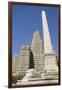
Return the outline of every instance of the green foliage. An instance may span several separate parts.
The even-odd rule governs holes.
[[[17,80],[17,78],[16,77],[12,77],[12,84],[13,82],[16,86]]]
[[[45,68],[44,73],[47,73],[47,70]]]
[[[17,78],[17,80],[21,80],[23,77],[23,75],[18,75]]]
[[[14,79],[12,80],[16,82],[17,80],[21,80],[23,77],[23,75],[18,75],[11,77]]]

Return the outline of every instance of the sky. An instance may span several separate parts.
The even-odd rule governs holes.
[[[58,7],[54,7],[50,6],[51,7],[45,6],[34,6],[20,5],[13,5],[12,8],[12,57],[13,59],[14,55],[18,54],[21,50],[21,45],[27,45],[27,44],[31,45],[32,40],[33,36],[33,34],[37,29],[41,34],[41,39],[43,39],[43,33],[42,20],[41,13],[43,9],[46,13],[47,20],[50,34],[50,36],[53,48],[56,53],[58,53],[58,21],[59,9]]]

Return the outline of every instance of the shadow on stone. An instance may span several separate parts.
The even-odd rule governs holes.
[[[33,55],[30,49],[30,60],[29,65],[29,69],[34,68],[34,62]]]

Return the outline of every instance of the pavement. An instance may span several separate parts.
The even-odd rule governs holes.
[[[33,85],[38,84],[36,85],[41,84],[58,84],[58,80],[43,80],[31,81],[21,82],[21,80],[19,80],[16,85]]]

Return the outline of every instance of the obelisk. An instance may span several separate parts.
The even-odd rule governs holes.
[[[56,54],[54,52],[52,48],[52,43],[51,43],[50,33],[49,33],[48,23],[47,22],[46,14],[45,11],[42,11],[41,15],[42,15],[42,25],[43,25],[43,37],[44,37],[44,54],[45,54],[44,69],[46,72],[49,72],[47,74],[50,74],[53,79],[55,77],[57,76],[57,73],[58,73],[58,66],[57,66]],[[53,75],[52,77],[51,73],[53,74],[53,73],[56,74],[56,76]],[[48,75],[47,76],[48,76]],[[49,77],[50,77],[50,76]]]
[[[42,11],[42,18],[43,30],[44,42],[44,52],[45,54],[50,53],[54,52],[52,50],[52,46],[50,37],[48,25],[46,16],[45,11]]]

